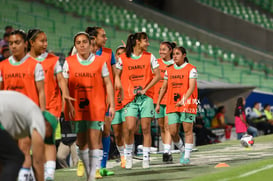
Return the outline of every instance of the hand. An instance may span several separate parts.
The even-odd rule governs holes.
[[[184,105],[185,104],[185,100],[183,95],[183,98],[178,102],[177,103],[175,107],[180,107]]]
[[[124,41],[122,39],[121,41],[124,47],[126,47],[126,45]]]
[[[70,120],[74,120],[75,115],[75,111],[74,107],[71,102],[72,101],[68,101],[67,103],[68,111],[69,118]]]
[[[159,113],[160,111],[160,106],[161,105],[157,104],[155,109],[156,113]]]
[[[109,110],[109,115],[111,118],[111,120],[113,120],[115,116],[115,108],[114,107],[110,107]]]
[[[63,95],[63,99],[66,101],[76,101],[76,99],[71,97],[68,95]]]
[[[144,88],[143,90],[141,90],[137,91],[137,94],[140,95],[145,95],[146,91]]]
[[[124,94],[123,90],[120,90],[119,93],[118,98],[118,102],[122,103],[120,102],[122,102],[124,98]]]

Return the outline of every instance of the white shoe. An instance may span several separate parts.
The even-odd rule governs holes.
[[[150,163],[149,159],[147,160],[143,160],[142,165],[143,168],[150,168]]]
[[[131,169],[132,167],[133,162],[132,158],[132,154],[131,156],[126,156],[126,161],[125,168],[127,169]]]

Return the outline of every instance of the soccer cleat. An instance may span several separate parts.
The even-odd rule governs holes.
[[[126,162],[125,157],[123,156],[120,157],[121,161],[121,167],[124,168],[125,168]]]
[[[142,165],[143,168],[150,168],[150,163],[149,159],[147,160],[143,160]]]
[[[181,165],[182,164],[184,163],[184,158],[185,152],[184,150],[181,154],[180,161]]]
[[[132,154],[131,156],[127,156],[126,158],[126,162],[125,167],[127,169],[131,169],[132,167],[133,162],[132,158]]]
[[[80,160],[79,159],[77,166],[77,176],[79,177],[83,177],[84,175],[84,171],[85,173],[84,169],[85,170],[83,162]]]
[[[95,175],[95,179],[102,179],[103,178],[101,174],[100,173],[100,169],[97,169]]]
[[[190,164],[190,159],[188,158],[184,158],[182,163],[181,164],[185,166]]]
[[[110,171],[105,168],[101,168],[100,171],[100,175],[103,176],[109,176],[114,175],[114,172]]]
[[[168,163],[172,163],[173,160],[172,155],[171,153],[164,153],[163,156],[162,160],[163,158],[163,162]]]

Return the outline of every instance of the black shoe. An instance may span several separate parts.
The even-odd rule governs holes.
[[[163,162],[168,163],[172,163],[173,160],[172,155],[171,153],[164,153],[163,156]]]

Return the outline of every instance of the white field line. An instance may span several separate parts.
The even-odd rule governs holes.
[[[273,164],[269,164],[271,165],[267,165],[259,169],[253,170],[240,175],[236,177],[227,178],[219,180],[220,181],[227,181],[232,180],[237,178],[241,178],[249,176],[255,174],[259,172],[273,168]]]

